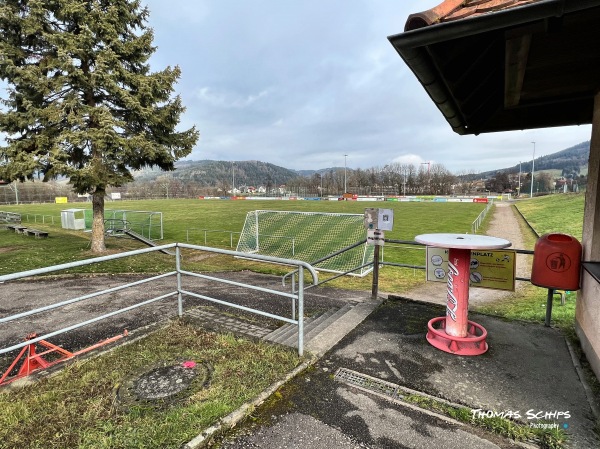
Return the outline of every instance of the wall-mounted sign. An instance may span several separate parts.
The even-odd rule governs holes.
[[[364,224],[366,229],[377,229],[385,231],[391,231],[393,228],[393,209],[371,208],[366,208],[364,215]]]

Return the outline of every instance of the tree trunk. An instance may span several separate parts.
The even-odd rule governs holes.
[[[91,245],[91,249],[93,253],[101,253],[106,250],[104,236],[104,203],[105,189],[97,189],[93,194],[92,199],[93,213]]]

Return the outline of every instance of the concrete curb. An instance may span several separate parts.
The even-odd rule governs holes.
[[[600,410],[597,405],[594,399],[594,395],[591,388],[587,382],[583,369],[580,364],[578,360],[574,350],[571,344],[565,336],[565,342],[569,351],[573,364],[581,383],[583,388],[590,407],[596,421],[600,421]]]
[[[386,299],[380,297],[376,299],[370,299],[360,303],[355,306],[342,317],[334,323],[314,337],[311,341],[306,344],[306,349],[320,357],[339,342],[339,341],[366,319],[367,316]]]
[[[227,415],[214,425],[208,428],[188,442],[179,447],[181,449],[198,449],[203,447],[210,442],[213,436],[228,430],[234,427],[249,415],[255,408],[259,406],[282,386],[299,374],[317,362],[318,358],[313,356],[308,360],[302,363],[297,367],[286,375],[282,380],[276,382],[263,391],[253,400],[242,405],[241,407]]]

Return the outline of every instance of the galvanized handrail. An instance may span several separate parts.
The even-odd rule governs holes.
[[[316,260],[309,264],[314,267],[317,264],[339,255],[356,247],[366,243],[366,239],[364,239],[346,247],[332,253]],[[288,277],[297,274],[298,270],[293,271],[286,274],[282,277],[282,285],[285,286],[285,282]],[[342,274],[347,274],[357,270],[373,263],[368,263],[362,266],[353,269]]]
[[[494,200],[492,198],[490,203],[489,201],[487,205],[484,209],[473,222],[471,226],[471,230],[472,234],[476,234],[484,220],[487,214],[491,208],[494,204]]]
[[[419,265],[403,264],[390,262],[386,262],[382,260],[380,263],[382,265],[405,268],[411,268],[415,269],[426,270],[427,267],[424,265]],[[392,243],[403,244],[426,247],[426,245],[415,241],[410,241],[390,239],[384,239],[386,243]],[[534,254],[534,251],[530,250],[517,249],[513,249],[517,254],[532,255]],[[520,277],[515,277],[515,280],[522,281],[530,281],[530,278]]]
[[[178,310],[178,315],[183,316],[183,294],[188,295],[275,319],[298,326],[298,355],[303,356],[304,336],[303,322],[304,304],[304,272],[305,268],[311,275],[313,284],[318,284],[318,274],[310,264],[302,261],[240,252],[222,249],[179,243],[164,245],[57,265],[0,276],[0,284],[9,281],[114,260],[132,256],[175,248],[175,271],[170,272],[81,296],[50,305],[13,315],[1,318],[0,323],[11,321],[103,295],[155,280],[176,275],[176,290],[164,294],[124,308],[33,338],[12,346],[0,349],[0,355],[46,339],[152,303],[173,296],[177,296]],[[297,293],[288,293],[187,271],[181,269],[181,252],[182,248],[223,254],[258,261],[283,265],[296,266],[299,273],[299,289]],[[182,287],[182,275],[202,278],[259,291],[282,297],[291,298],[294,302],[298,301],[298,319],[276,315],[192,292]]]

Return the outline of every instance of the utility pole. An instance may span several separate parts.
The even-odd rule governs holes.
[[[232,161],[232,196],[235,196],[235,163],[236,162]]]
[[[519,172],[518,185],[518,189],[519,195],[520,197],[521,191],[521,160],[519,163]]]
[[[535,151],[535,141],[531,142],[533,145],[533,155],[532,164],[531,181],[530,194],[530,198],[533,198],[533,191],[534,175],[534,171]]]

